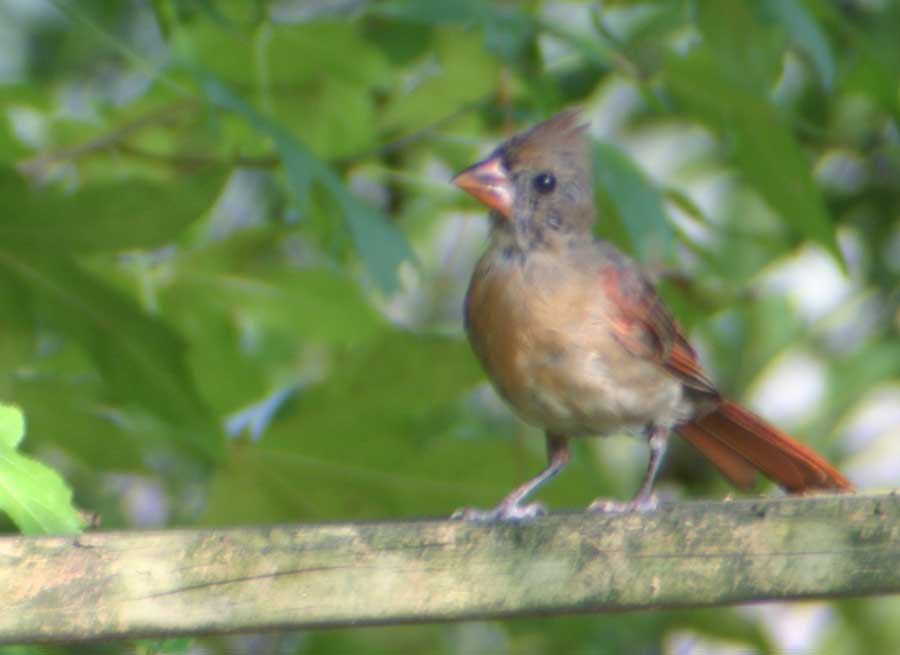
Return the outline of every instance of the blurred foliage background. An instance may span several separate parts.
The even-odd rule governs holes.
[[[0,0],[0,399],[24,410],[28,434],[0,425],[3,452],[41,470],[41,476],[0,465],[0,480],[26,500],[51,505],[55,515],[28,524],[1,495],[6,531],[71,529],[71,511],[53,470],[73,489],[75,505],[100,514],[105,529],[443,516],[462,505],[488,505],[543,464],[543,444],[534,429],[518,424],[489,389],[461,334],[461,298],[486,234],[485,212],[447,181],[505,137],[565,107],[580,106],[594,136],[600,235],[616,242],[648,266],[721,387],[824,452],[866,492],[892,488],[900,476],[900,131],[900,4],[895,0],[701,0],[570,2],[295,0]],[[327,631],[299,634],[4,650],[0,652],[347,653],[900,653],[897,598],[720,609]],[[599,495],[628,496],[642,475],[647,450],[634,440],[615,438],[577,443],[574,462],[541,496],[553,507],[579,507]],[[679,445],[666,464],[660,492],[665,498],[724,497],[729,487],[687,446]]]

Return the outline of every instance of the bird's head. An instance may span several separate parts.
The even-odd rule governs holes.
[[[579,124],[577,111],[569,109],[511,138],[497,148],[485,159],[467,168],[452,179],[454,183],[492,209],[493,238],[520,249],[531,249],[542,246],[553,246],[591,230],[595,216],[586,124]]]

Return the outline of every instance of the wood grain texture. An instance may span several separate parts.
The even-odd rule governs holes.
[[[68,537],[9,537],[0,539],[0,587],[4,594],[0,630],[1,642],[66,641],[427,621],[445,621],[542,613],[583,612],[731,604],[748,601],[900,593],[900,496],[828,496],[665,505],[652,513],[609,516],[577,514],[549,516],[529,523],[485,525],[443,521],[314,524],[287,526],[143,532],[100,532]]]

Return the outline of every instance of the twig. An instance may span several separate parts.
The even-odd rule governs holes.
[[[72,162],[91,155],[118,147],[129,137],[145,129],[174,120],[182,112],[195,110],[197,103],[194,99],[184,99],[154,110],[84,143],[58,149],[19,162],[16,168],[23,175],[39,181],[45,179],[52,167],[63,162]]]
[[[274,168],[281,164],[281,158],[275,154],[254,157],[239,155],[228,158],[202,154],[170,153],[158,153],[139,148],[128,144],[118,144],[113,146],[116,151],[129,156],[188,170],[203,168],[211,166],[220,165],[249,168]]]

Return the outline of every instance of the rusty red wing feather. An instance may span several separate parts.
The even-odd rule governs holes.
[[[679,330],[676,341],[670,350],[669,355],[664,364],[665,368],[681,379],[684,384],[700,391],[714,393],[716,392],[714,385],[706,376],[693,349],[683,336]]]
[[[678,378],[686,385],[703,392],[716,393],[714,386],[704,373],[693,349],[682,333],[681,329],[648,280],[637,271],[607,265],[601,272],[601,281],[605,295],[617,311],[611,323],[616,338],[624,347],[637,356],[658,362],[662,368]]]

